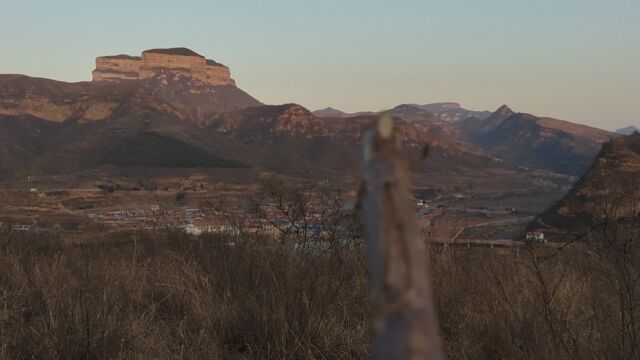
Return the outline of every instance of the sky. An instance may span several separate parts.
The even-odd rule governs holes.
[[[186,47],[229,66],[238,86],[264,103],[275,104],[294,102],[313,110],[329,106],[346,111],[382,110],[404,103],[458,102],[471,110],[494,110],[504,103],[517,111],[558,118],[608,129],[640,124],[640,0],[575,1],[561,0],[439,0],[352,1],[348,0],[238,0],[232,1],[100,0],[0,0],[0,73],[17,73],[66,81],[89,81],[96,56],[125,53],[138,56],[145,49],[164,47]]]

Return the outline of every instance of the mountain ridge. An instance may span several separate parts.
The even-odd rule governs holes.
[[[491,115],[483,120],[470,118],[458,123],[458,130],[470,142],[491,153],[504,159],[524,167],[536,167],[576,176],[581,175],[589,166],[602,145],[616,135],[608,131],[566,121],[545,117],[538,117],[532,114],[515,112],[504,104]]]
[[[283,171],[292,166],[297,173],[306,173],[317,165],[328,171],[332,166],[350,172],[361,166],[360,135],[376,122],[379,112],[346,113],[332,108],[312,112],[298,104],[264,105],[237,87],[234,82],[207,83],[207,66],[220,68],[225,66],[185,48],[144,50],[142,56],[116,55],[100,57],[96,61],[97,68],[106,63],[126,73],[132,65],[137,78],[98,78],[90,82],[68,83],[19,75],[0,75],[0,114],[7,143],[2,168],[5,172],[18,167],[21,162],[45,164],[43,159],[54,159],[50,153],[68,154],[69,159],[79,159],[72,146],[65,145],[65,138],[85,148],[86,154],[100,154],[101,136],[113,138],[134,148],[148,149],[162,142],[186,149],[195,157],[202,158],[199,148],[220,160],[221,165],[239,163]],[[584,171],[602,144],[613,135],[606,131],[564,121],[515,112],[505,105],[493,112],[465,110],[458,102],[423,104],[401,104],[389,110],[402,136],[404,144],[415,153],[428,142],[432,144],[432,168],[446,172],[461,166],[467,171],[484,171],[483,167],[516,171],[528,167],[577,176]],[[11,131],[16,139],[33,142],[43,141],[46,150],[11,140]],[[31,134],[26,123],[34,125],[34,131],[50,131],[51,140]],[[79,169],[67,160],[69,172]],[[151,152],[147,158],[151,167],[155,161]],[[153,138],[149,133],[171,138]],[[27,119],[21,126],[15,123],[21,119]],[[59,127],[41,121],[59,123]]]

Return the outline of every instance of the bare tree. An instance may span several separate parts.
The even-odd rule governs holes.
[[[348,196],[344,191],[336,187],[313,184],[307,181],[295,181],[276,176],[263,176],[260,181],[260,188],[249,199],[249,212],[262,221],[272,225],[280,232],[280,242],[291,241],[300,249],[309,248],[316,250],[324,248],[332,248],[353,247],[360,238],[359,221],[357,214],[348,206]]]

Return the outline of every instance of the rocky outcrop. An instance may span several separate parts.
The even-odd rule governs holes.
[[[290,103],[281,105],[267,105],[257,106],[221,114],[211,119],[207,123],[208,127],[250,143],[271,142],[277,142],[284,138],[299,139],[323,139],[328,140],[347,139],[354,144],[358,143],[364,131],[377,121],[378,115],[366,115],[350,117],[347,122],[340,118],[319,118],[307,109],[297,104]],[[417,144],[426,139],[427,135],[418,128],[398,118],[395,118],[396,128],[400,133],[400,137],[405,143]]]
[[[93,81],[116,80],[133,80],[138,79],[139,72],[141,61],[141,57],[135,57],[127,55],[117,55],[113,56],[105,56],[96,58],[96,68],[93,72]]]
[[[563,199],[556,203],[529,226],[530,230],[542,230],[551,235],[553,240],[567,240],[576,241],[584,237],[575,235],[599,229],[604,225],[615,227],[616,234],[630,234],[621,230],[624,222],[638,217],[638,204],[637,191],[640,185],[640,132],[625,136],[614,139],[603,145],[602,149],[588,170]],[[557,231],[549,231],[549,227],[557,229]]]
[[[325,124],[304,107],[296,104],[286,104],[282,105],[271,105],[252,107],[218,115],[209,121],[208,125],[220,132],[236,136],[245,140],[252,140],[284,136],[308,139],[326,134]]]
[[[235,85],[235,81],[231,77],[229,67],[204,57],[186,48],[173,48],[169,49],[154,49],[143,51],[141,58],[127,55],[104,56],[96,58],[96,68],[93,72],[93,81],[111,81],[157,79],[165,83],[172,80],[186,79],[196,85],[220,86],[225,85]]]
[[[205,59],[205,63],[206,83],[211,84],[217,84],[221,83],[235,85],[235,81],[231,77],[229,68],[221,64],[209,59]]]

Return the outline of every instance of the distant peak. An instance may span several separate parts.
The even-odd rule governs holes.
[[[308,111],[305,107],[299,104],[295,103],[286,103],[279,106],[283,107],[281,108],[290,109],[303,109]]]
[[[640,132],[640,128],[637,127],[633,125],[618,129],[615,131],[620,134],[628,135],[632,134],[636,132]]]
[[[289,114],[293,113],[309,115],[313,116],[313,113],[303,106],[295,103],[287,103],[285,104],[278,105],[274,105],[273,104],[272,109],[283,114]]]
[[[509,116],[515,112],[510,108],[510,107],[505,104],[502,105],[494,112],[502,116]]]
[[[418,106],[420,105],[410,104],[401,104],[391,109],[394,110],[407,110],[418,111],[422,111],[422,109]]]
[[[321,117],[340,117],[346,114],[342,111],[329,106],[323,109],[317,110],[312,113],[314,114]]]

